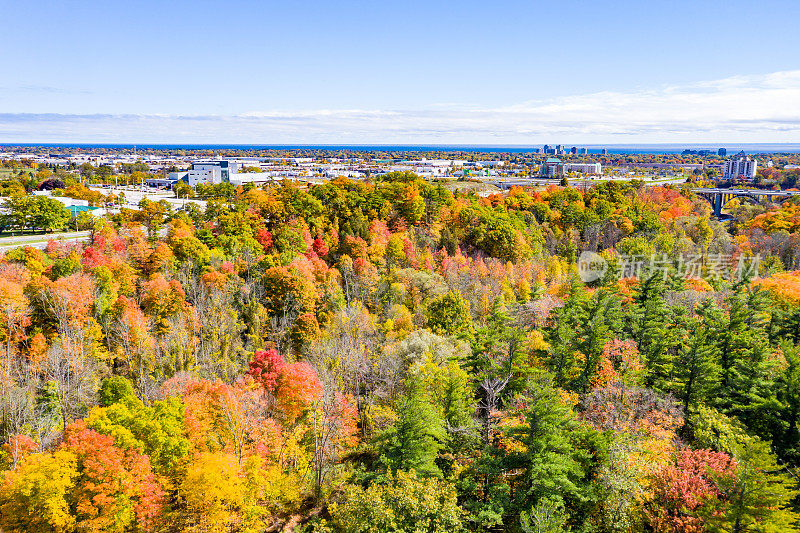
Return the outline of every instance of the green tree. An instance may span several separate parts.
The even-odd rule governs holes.
[[[562,505],[545,500],[543,500],[528,512],[522,512],[520,518],[521,528],[524,533],[563,533],[566,531],[565,524],[567,517]]]
[[[799,516],[791,508],[792,501],[799,493],[796,482],[783,466],[779,465],[768,444],[757,437],[749,435],[738,422],[713,409],[700,406],[695,427],[695,444],[699,447],[711,448],[726,452],[735,459],[737,474],[730,480],[719,480],[718,488],[723,496],[721,504],[711,509],[705,519],[709,531],[722,533],[769,532],[785,532],[798,531]]]
[[[164,222],[172,210],[169,205],[164,199],[157,202],[152,201],[145,197],[139,204],[140,210],[136,214],[136,219],[145,225],[148,232],[148,236],[152,239],[156,238],[158,234],[163,227]]]
[[[405,394],[399,399],[397,411],[398,419],[394,427],[384,438],[384,459],[390,468],[402,470],[414,470],[424,476],[441,476],[441,471],[435,461],[446,439],[445,423],[440,409],[431,402],[421,380],[412,376],[407,380]]]
[[[70,219],[70,213],[61,202],[52,198],[41,196],[36,196],[31,226],[49,231],[64,228]]]
[[[21,229],[32,227],[35,214],[35,202],[33,197],[23,193],[8,197],[2,204],[6,211],[2,216],[4,226],[9,227],[17,227]]]
[[[456,533],[464,531],[464,512],[458,504],[456,490],[452,484],[444,480],[419,478],[414,472],[399,471],[395,474],[389,474],[384,482],[373,484],[366,489],[353,485],[347,487],[340,501],[331,505],[332,524],[336,531],[344,533]]]
[[[432,332],[440,335],[447,334],[463,340],[469,340],[473,337],[474,331],[469,305],[459,292],[452,291],[434,300],[428,304],[427,311],[428,326]]]
[[[572,390],[585,392],[589,390],[599,368],[606,343],[618,336],[622,329],[621,303],[618,296],[606,290],[599,290],[590,298],[582,288],[574,287],[564,305],[561,309],[556,310],[553,323],[548,330],[548,338],[551,346],[548,361],[549,370],[554,373],[555,383],[559,386]]]
[[[188,198],[194,195],[194,189],[187,183],[183,181],[178,181],[173,187],[173,191],[176,198]]]
[[[184,431],[184,416],[185,406],[179,398],[171,397],[146,406],[127,387],[131,385],[124,378],[114,377],[105,381],[101,393],[105,403],[110,402],[104,407],[95,407],[86,419],[88,427],[101,434],[113,436],[117,447],[128,450],[142,450],[149,457],[155,471],[166,476],[174,476],[180,473],[177,468],[189,453],[191,444]]]
[[[674,379],[671,387],[682,404],[685,415],[689,417],[696,409],[698,403],[707,401],[713,396],[718,387],[720,371],[719,360],[719,351],[714,341],[711,320],[718,312],[709,300],[698,309],[699,318],[691,320],[687,329],[688,333],[686,341],[680,348],[674,367]]]
[[[663,277],[657,272],[642,280],[635,296],[636,305],[633,316],[633,336],[643,357],[646,366],[645,385],[659,391],[667,390],[674,362],[670,356],[671,338],[670,331],[668,327],[669,318],[669,311],[664,301],[663,295],[665,290]]]
[[[575,417],[554,386],[550,377],[543,376],[533,379],[520,402],[526,406],[523,412],[526,424],[512,429],[509,433],[522,444],[521,451],[510,453],[507,463],[511,469],[519,469],[523,472],[513,491],[516,509],[530,509],[546,503],[566,506],[584,499],[583,489],[580,484],[583,476],[583,471],[578,461],[577,448],[571,438],[576,425]]]
[[[776,388],[778,400],[781,406],[780,416],[782,429],[773,440],[773,445],[779,457],[795,468],[800,465],[800,347],[784,340],[781,345],[781,350],[786,360],[786,367],[776,381]]]
[[[768,316],[765,311],[764,294],[740,285],[726,301],[729,313],[717,317],[714,331],[720,353],[721,379],[720,388],[715,397],[714,405],[727,415],[736,417],[750,430],[763,437],[772,440],[772,434],[776,431],[777,417],[780,406],[777,401],[775,383],[777,361],[771,357],[767,329]]]

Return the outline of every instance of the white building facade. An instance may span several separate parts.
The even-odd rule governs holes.
[[[737,179],[742,178],[752,180],[755,178],[757,171],[757,161],[743,156],[742,158],[726,160],[723,175],[723,179]]]
[[[564,172],[572,172],[591,175],[598,175],[602,174],[602,168],[601,163],[597,162],[598,163],[564,163]]]
[[[565,175],[570,172],[589,175],[598,175],[602,174],[602,167],[600,163],[565,163],[556,158],[548,158],[540,167],[539,175],[547,177],[560,177]]]

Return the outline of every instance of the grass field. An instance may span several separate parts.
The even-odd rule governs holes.
[[[500,191],[496,187],[480,182],[454,180],[430,181],[434,184],[439,184],[446,189],[450,190],[452,192],[460,191],[461,192],[473,192],[478,193],[490,191]]]
[[[7,179],[11,177],[12,175],[16,175],[19,170],[20,169],[14,169],[0,168],[0,180]],[[22,169],[31,172],[33,171],[30,169]]]

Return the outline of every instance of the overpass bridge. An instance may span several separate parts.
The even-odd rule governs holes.
[[[748,189],[703,188],[702,188],[692,189],[692,191],[710,203],[713,209],[713,212],[716,217],[720,217],[723,208],[731,199],[735,198],[749,202],[749,203],[758,204],[760,200],[767,199],[772,202],[779,204],[793,197],[800,197],[800,191],[783,191]]]

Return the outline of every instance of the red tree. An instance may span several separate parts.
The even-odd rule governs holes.
[[[705,531],[702,516],[703,508],[718,500],[720,496],[717,486],[718,481],[736,476],[737,466],[734,460],[727,454],[708,450],[682,450],[678,455],[674,464],[668,464],[655,473],[653,480],[654,498],[652,506],[647,509],[646,513],[654,531],[668,533],[697,533]]]
[[[162,510],[163,492],[154,477],[148,457],[134,450],[123,450],[114,446],[114,438],[89,429],[84,421],[79,421],[67,427],[61,448],[71,452],[77,457],[79,476],[76,482],[73,495],[79,531],[105,531],[126,529],[136,524],[143,530],[152,530]]]

